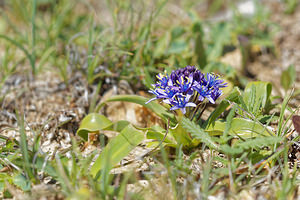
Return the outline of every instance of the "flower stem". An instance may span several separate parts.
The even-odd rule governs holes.
[[[200,113],[196,121],[199,121],[201,117],[207,106],[207,102],[206,104],[205,102]]]
[[[192,117],[190,118],[191,120],[192,122],[195,116],[202,104],[203,103],[199,103],[193,113]]]

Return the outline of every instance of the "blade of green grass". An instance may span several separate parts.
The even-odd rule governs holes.
[[[35,61],[36,57],[35,53],[36,39],[36,27],[35,22],[36,14],[37,0],[33,0],[32,5],[32,16],[31,20],[32,32],[32,50],[31,57],[33,61],[31,64],[32,64],[32,67],[33,75],[36,75],[36,70]]]
[[[26,176],[29,180],[34,181],[35,179],[34,173],[33,172],[30,166],[31,166],[29,153],[27,139],[26,133],[24,125],[24,121],[23,117],[20,117],[17,112],[16,117],[17,115],[19,129],[20,135],[20,143],[22,155],[23,161],[23,168],[25,172]]]
[[[2,34],[0,34],[0,38],[2,38],[11,43],[17,47],[22,51],[23,51],[27,58],[29,59],[32,69],[34,68],[34,60],[31,54],[27,51],[23,45],[15,40],[12,39]]]

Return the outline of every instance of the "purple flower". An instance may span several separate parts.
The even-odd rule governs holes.
[[[168,85],[169,80],[169,76],[167,74],[163,75],[164,74],[159,74],[156,76],[157,78],[160,82],[159,83],[160,85],[158,86],[165,87]]]
[[[184,68],[173,71],[170,76],[166,73],[157,75],[157,80],[156,84],[153,84],[153,89],[148,91],[156,96],[145,103],[148,103],[157,99],[162,99],[164,103],[170,104],[171,107],[170,110],[175,110],[180,109],[184,115],[186,112],[186,107],[196,107],[200,104],[207,99],[210,103],[214,104],[215,102],[222,93],[223,92],[219,89],[228,86],[221,78],[211,73],[204,74],[193,66],[187,66]]]
[[[189,102],[191,96],[189,95],[185,96],[181,95],[177,95],[179,96],[175,96],[177,97],[173,99],[168,99],[165,101],[164,101],[165,103],[169,102],[169,103],[174,106],[169,109],[171,110],[175,110],[180,109],[184,115],[186,112],[186,107],[196,107],[196,104],[192,102]]]
[[[217,76],[211,73],[207,73],[205,79],[202,80],[204,80],[203,84],[207,86],[205,87],[212,88],[222,88],[227,86],[227,83],[224,83],[224,80],[221,79]]]
[[[146,104],[154,100],[158,99],[173,98],[173,97],[179,90],[177,88],[171,89],[168,87],[165,89],[157,88],[154,90],[149,90],[149,93],[151,93],[157,96],[153,98],[146,102]]]
[[[222,95],[222,91],[216,88],[210,92],[210,102],[214,104],[217,98]]]
[[[182,76],[184,75],[180,76],[180,77],[177,81],[177,83],[181,93],[186,94],[192,95],[193,93],[192,87],[193,81],[193,74],[189,74],[188,78],[187,76]]]
[[[205,98],[209,98],[207,99],[210,100],[209,95],[209,90],[206,86],[202,85],[197,82],[195,82],[193,88],[197,93],[198,91],[198,100],[201,102],[205,100]]]

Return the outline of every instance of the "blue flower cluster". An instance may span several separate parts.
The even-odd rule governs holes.
[[[148,103],[157,99],[163,99],[163,102],[171,105],[170,110],[175,110],[180,109],[184,115],[186,112],[186,107],[196,107],[202,103],[206,98],[210,103],[214,104],[216,100],[223,92],[219,89],[227,86],[227,84],[221,79],[217,76],[211,73],[204,74],[193,66],[187,66],[187,67],[174,71],[169,75],[165,73],[157,75],[158,82],[152,85],[154,88],[148,91],[156,96],[147,102]]]

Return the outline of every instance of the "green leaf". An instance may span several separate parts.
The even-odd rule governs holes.
[[[296,71],[293,65],[290,65],[287,70],[283,71],[281,75],[281,84],[286,91],[293,85],[296,79]]]
[[[37,170],[42,171],[47,174],[55,178],[57,177],[57,172],[53,166],[54,166],[54,161],[48,160],[47,162],[44,157],[42,157],[38,156],[36,159],[35,168],[36,166]]]
[[[167,32],[167,33],[163,35],[163,36],[159,38],[155,46],[154,52],[153,53],[153,57],[155,58],[159,58],[165,55],[169,44],[171,39],[170,39],[171,37],[169,32]]]
[[[25,47],[20,43],[13,39],[12,39],[5,35],[1,34],[0,35],[0,39],[2,38],[8,41],[17,47],[22,51],[23,51],[25,55],[26,55],[30,62],[32,68],[34,68],[34,61],[33,57]]]
[[[209,62],[205,67],[204,72],[218,72],[219,74],[223,74],[227,77],[225,78],[235,79],[235,78],[237,74],[237,70],[231,66],[227,64],[220,62]]]
[[[20,136],[20,144],[23,161],[23,169],[25,170],[26,176],[30,179],[34,181],[35,177],[33,173],[33,171],[31,167],[31,163],[28,146],[27,137],[24,124],[24,118],[19,116],[18,113],[16,113],[18,121]]]
[[[195,39],[196,37],[195,46],[195,55],[197,58],[197,62],[200,68],[202,69],[206,66],[207,62],[207,59],[204,44],[203,40],[203,36],[204,36],[202,27],[201,22],[196,22],[193,26],[193,32],[196,34]]]
[[[151,147],[157,147],[161,142],[163,140],[162,146],[163,145],[175,147],[177,146],[177,143],[173,136],[168,132],[166,136],[166,130],[163,128],[159,126],[152,126],[151,128],[141,129],[145,131],[146,131],[146,137],[147,139],[151,139],[154,141],[150,142],[147,142],[147,146],[150,148]]]
[[[184,146],[189,146],[189,147],[193,146],[192,141],[192,139],[188,132],[183,128],[181,124],[178,124],[174,127],[169,129],[169,133],[174,137],[176,141],[179,145],[182,144]]]
[[[39,61],[39,66],[36,68],[40,70],[44,64],[48,61],[51,56],[56,50],[54,46],[47,49],[47,50],[43,52]]]
[[[281,75],[281,84],[284,89],[287,90],[290,88],[291,84],[291,79],[290,75],[288,71],[283,71]]]
[[[0,185],[0,192],[3,192],[5,187],[3,180],[2,182],[1,180]]]
[[[272,86],[269,82],[255,81],[256,82],[252,82],[248,83],[244,91],[243,99],[249,111],[256,117],[257,117],[261,114],[260,111],[262,109],[267,109],[267,106],[271,104],[270,99],[271,92],[272,90]]]
[[[274,46],[274,43],[272,39],[265,37],[263,38],[254,38],[250,40],[252,41],[250,41],[252,45],[257,45],[261,47],[270,47],[270,48]]]
[[[282,138],[280,137],[273,136],[270,136],[266,137],[259,137],[252,139],[247,139],[247,140],[243,142],[239,142],[234,145],[238,147],[239,147],[243,149],[257,148],[261,148],[267,146],[273,145],[278,143],[282,141]]]
[[[171,34],[172,38],[170,39],[174,40],[178,38],[184,34],[185,33],[185,29],[181,26],[176,26],[178,27],[175,27],[172,29]]]
[[[243,153],[243,149],[236,147],[235,148],[228,145],[229,144],[223,144],[225,145],[221,145],[220,148],[222,152],[230,155],[234,155]]]
[[[140,73],[143,73],[145,76],[144,80],[143,78],[143,83],[146,87],[151,88],[151,85],[155,83],[154,82],[152,76],[150,74],[149,69],[150,67],[145,66],[143,72]]]
[[[117,95],[108,99],[104,102],[99,105],[98,106],[96,109],[97,113],[99,111],[101,107],[105,105],[106,102],[121,101],[130,102],[138,104],[143,106],[149,109],[155,113],[160,117],[167,123],[167,122],[170,118],[171,125],[175,125],[176,124],[176,120],[174,115],[168,111],[165,107],[153,101],[147,104],[146,103],[149,99],[146,98],[141,96],[133,95]]]
[[[177,54],[181,53],[185,50],[187,49],[187,45],[186,41],[182,40],[177,40],[175,41],[174,41],[171,43],[169,48],[167,52],[169,54]]]
[[[208,133],[201,128],[193,122],[186,118],[182,118],[181,123],[184,128],[190,133],[193,138],[200,140],[208,146],[214,149],[218,149],[218,146],[213,140]]]
[[[250,155],[248,155],[248,159],[253,163],[258,163],[264,160],[271,155],[272,155],[272,151],[271,150],[261,149],[259,151],[259,149],[256,151],[251,151]]]
[[[285,2],[284,0],[285,6],[284,5],[285,9],[285,13],[289,14],[293,14],[295,11],[299,3],[299,1],[297,0],[286,0]]]
[[[292,84],[293,84],[297,77],[296,69],[295,69],[294,65],[290,65],[287,70],[289,71],[291,78]]]
[[[229,23],[221,22],[222,23],[218,23],[215,27],[213,27],[211,31],[212,35],[211,37],[212,39],[210,46],[208,46],[207,51],[208,58],[206,59],[209,61],[214,61],[222,55],[224,46],[229,43],[230,43],[231,40],[230,25]]]
[[[244,92],[244,100],[247,106],[250,102],[251,103],[250,97],[252,96],[252,93],[255,93],[255,96],[254,101],[259,101],[257,100],[261,98],[259,97],[263,97],[261,99],[262,107],[265,107],[268,102],[272,89],[272,85],[268,82],[259,81],[255,81],[247,84],[247,85]],[[257,103],[261,103],[259,102],[254,102]],[[254,90],[253,88],[255,88],[255,92]]]
[[[118,121],[114,123],[110,126],[106,128],[105,129],[105,130],[109,130],[113,131],[120,132],[131,123],[125,120],[121,120],[119,121]]]
[[[82,121],[78,130],[77,129],[77,134],[85,140],[88,140],[88,133],[93,132],[99,132],[99,131],[109,127],[112,125],[112,122],[103,115],[95,113],[90,113],[92,114],[87,115]]]
[[[288,104],[291,98],[292,94],[288,95],[286,95],[282,103],[280,113],[278,124],[277,130],[277,135],[281,135],[283,134],[282,132],[286,124],[286,122],[284,123],[285,114],[285,110],[288,109]]]
[[[164,142],[163,140],[164,143],[177,144],[173,137],[171,136],[169,135],[171,134],[167,134],[166,138],[165,135],[165,133],[156,131],[149,130],[148,132],[147,130],[146,137],[148,139],[153,139],[158,141],[158,142],[162,141],[165,136]]]
[[[17,174],[19,175],[14,176],[13,181],[14,184],[24,191],[29,191],[31,189],[30,182],[21,174]]]
[[[268,129],[261,124],[257,122],[248,119],[240,118],[233,118],[231,122],[231,125],[228,131],[228,135],[237,136],[246,139],[259,136],[266,136],[275,135],[272,131]],[[205,130],[211,134],[209,135],[222,135],[224,132],[226,128],[226,122],[216,121],[210,125],[210,126]]]
[[[144,140],[144,134],[136,129],[131,125],[129,124],[128,126],[123,129],[120,133],[120,134],[115,137],[109,142],[95,162],[91,169],[91,174],[95,177],[99,171],[103,168],[108,157],[109,157],[109,165],[114,166],[121,161],[124,157],[128,155],[133,148],[134,148]]]
[[[223,100],[221,102],[217,107],[210,115],[204,127],[211,125],[211,123],[213,123],[230,105],[230,102],[238,102],[239,98],[238,98],[241,94],[240,90],[236,87],[235,87],[227,97]]]

